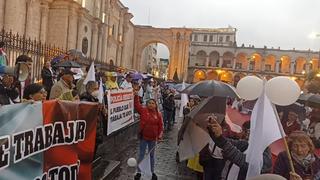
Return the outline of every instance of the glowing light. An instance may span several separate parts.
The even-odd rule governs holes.
[[[218,75],[222,73],[223,72],[225,71],[222,70],[216,70],[216,71]]]
[[[291,77],[289,78],[295,81],[297,78],[295,77]]]
[[[302,74],[305,74],[306,73],[304,69],[302,72]]]
[[[320,77],[320,73],[318,73],[317,72],[316,77]]]
[[[280,60],[283,61],[284,59],[282,56]]]

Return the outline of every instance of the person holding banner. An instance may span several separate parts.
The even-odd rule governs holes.
[[[320,160],[318,156],[314,152],[315,149],[312,141],[309,136],[302,131],[294,131],[289,135],[288,142],[289,149],[290,149],[293,162],[295,171],[293,174],[290,169],[288,157],[286,152],[281,152],[278,156],[274,168],[274,173],[282,176],[288,179],[293,180],[320,180]]]
[[[98,82],[94,81],[88,81],[85,87],[87,91],[80,95],[80,101],[93,102],[99,103],[98,97],[99,93],[99,86]],[[97,147],[98,149],[99,144],[101,144],[103,140],[103,129],[104,125],[103,125],[104,113],[100,113],[100,115],[97,122],[96,139],[94,153],[96,156]],[[100,106],[100,110],[103,110],[103,106]],[[100,111],[102,112],[104,111]]]
[[[47,92],[42,85],[34,83],[27,86],[26,87],[24,90],[23,97],[24,100],[29,101],[42,101],[46,100],[47,94]]]
[[[135,87],[134,91],[135,95],[134,100],[134,106],[137,111],[140,115],[140,124],[139,137],[140,141],[139,156],[138,161],[139,163],[144,159],[145,153],[147,147],[150,154],[151,169],[152,175],[152,180],[157,180],[157,176],[154,172],[155,157],[155,148],[157,141],[161,139],[163,134],[163,122],[161,114],[158,110],[156,100],[152,99],[148,100],[145,107],[142,106],[138,94],[139,89]],[[138,171],[134,178],[135,180],[139,180],[141,177],[141,170],[138,166]]]

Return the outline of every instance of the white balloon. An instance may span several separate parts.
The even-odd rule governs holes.
[[[263,81],[259,78],[255,76],[246,76],[239,81],[236,88],[237,92],[241,98],[245,99],[246,100],[252,100],[256,99],[261,95],[263,88]]]
[[[137,162],[135,158],[129,158],[127,161],[128,166],[131,167],[136,167],[137,166]]]
[[[277,105],[284,106],[286,106],[295,103],[298,99],[300,95],[301,91],[299,85],[293,80],[287,77],[283,76],[279,76],[271,79],[265,85],[265,89],[267,97],[269,98],[271,102]]]

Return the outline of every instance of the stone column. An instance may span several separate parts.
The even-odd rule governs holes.
[[[83,32],[82,34],[84,21],[83,18],[84,20],[84,13],[85,12],[81,11],[80,12],[78,15],[78,24],[77,28],[78,26],[77,39],[77,49],[80,50],[82,49],[82,44]]]
[[[277,60],[276,63],[275,72],[278,73],[280,72],[280,60]]]
[[[49,5],[47,1],[43,1],[41,4],[41,22],[40,27],[39,40],[44,43],[47,41],[47,30],[48,26],[49,10]]]
[[[97,59],[97,54],[98,38],[98,26],[95,21],[92,25],[92,31],[91,46],[91,50],[90,57],[94,59]]]
[[[5,9],[4,16],[5,14],[4,23],[4,28],[8,31],[12,30],[13,31],[18,33],[22,36],[25,32],[26,14],[26,10],[27,4],[26,0],[6,0]],[[4,0],[0,0],[2,1]]]
[[[260,71],[264,72],[265,70],[265,57],[262,57],[261,61],[260,70]]]
[[[67,49],[75,49],[77,44],[77,32],[79,28],[78,25],[78,16],[77,9],[78,11],[78,6],[74,6],[77,4],[73,3],[70,7],[69,11],[68,20],[68,36],[67,45]]]
[[[208,55],[207,57],[206,55],[205,67],[209,67],[209,60],[210,60]]]
[[[309,73],[311,69],[310,66],[310,62],[307,62],[306,65],[306,74],[308,74]]]
[[[32,23],[33,5],[34,2],[31,0],[27,0],[26,11],[26,22],[25,31],[26,37],[32,37]]]
[[[290,74],[294,74],[295,72],[295,62],[293,62],[295,61],[291,62],[290,67]]]
[[[102,42],[103,30],[103,26],[101,25],[99,25],[98,32],[98,38],[97,47],[98,45],[97,54],[97,59],[100,61],[102,61],[101,57],[102,49]]]
[[[223,62],[223,56],[219,56],[219,67],[222,68]]]
[[[107,49],[107,39],[108,33],[107,29],[108,31],[106,24],[103,24],[102,27],[103,31],[102,32],[102,48],[101,57],[101,61],[106,63],[107,61],[106,57]]]
[[[233,62],[232,69],[236,69],[236,57],[233,57]]]
[[[0,29],[4,28],[5,14],[5,4],[7,0],[1,0],[0,3]]]

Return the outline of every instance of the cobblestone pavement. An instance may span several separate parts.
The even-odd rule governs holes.
[[[156,154],[156,161],[155,170],[159,180],[192,180],[196,179],[195,175],[186,167],[186,162],[178,163],[176,161],[177,139],[178,129],[180,125],[181,119],[177,118],[178,122],[174,126],[172,130],[168,132],[165,132],[164,136],[163,141],[157,145]],[[132,180],[135,173],[135,169],[129,169],[126,162],[129,157],[133,157],[137,158],[138,146],[138,142],[137,140],[129,142],[129,146],[123,154],[121,161],[121,170],[120,175],[116,180]]]

